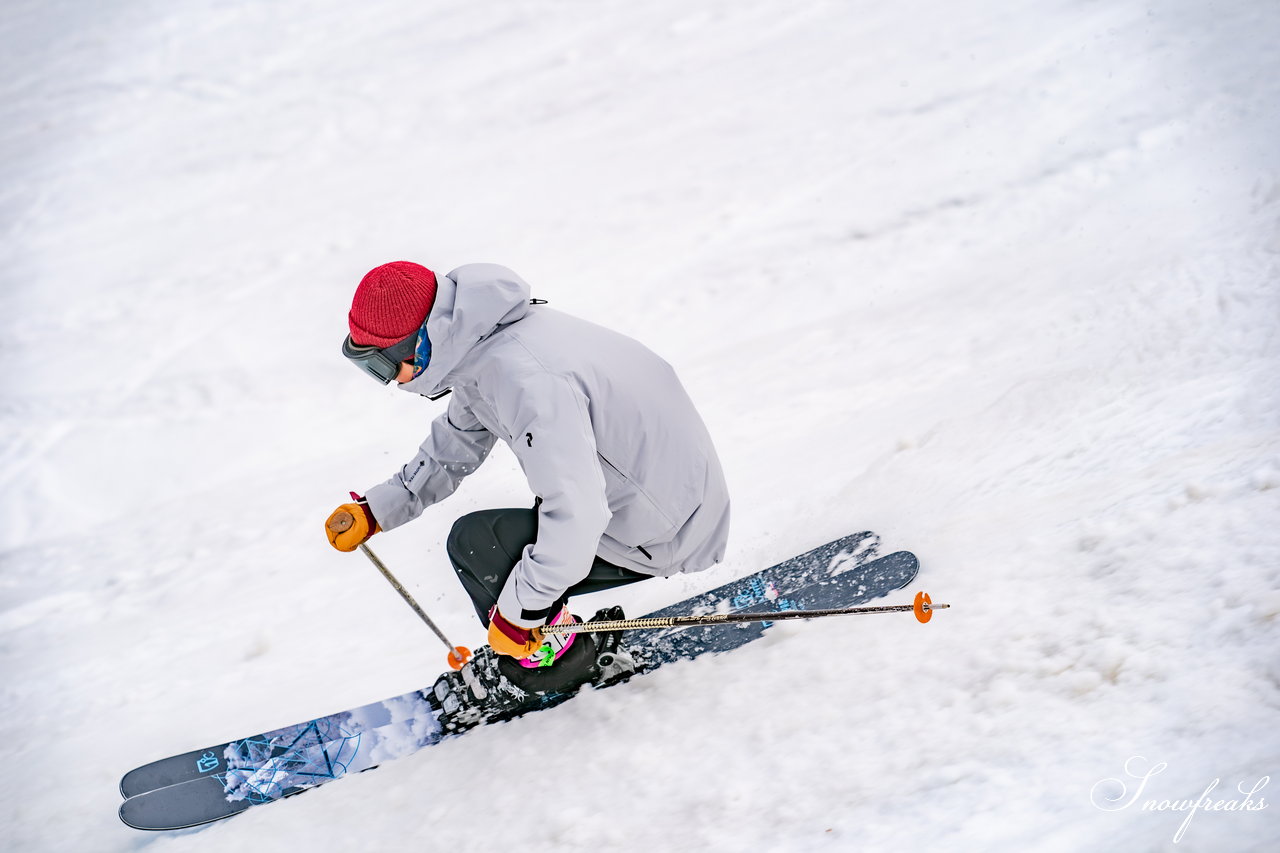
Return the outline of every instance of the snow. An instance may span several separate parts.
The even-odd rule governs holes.
[[[1259,790],[1265,809],[1214,811],[1179,812],[1141,808],[1145,799],[1235,798],[1280,769],[1280,148],[1280,6],[1270,2],[789,3],[563,2],[140,0],[129,5],[13,0],[1,25],[0,476],[5,524],[0,536],[0,731],[5,850],[445,849],[882,850],[1271,850],[1280,834],[1276,787]],[[368,267],[401,257],[442,269],[477,260],[510,265],[557,307],[639,337],[675,364],[715,435],[736,501],[729,560],[714,570],[581,600],[580,610],[617,602],[636,615],[860,528],[921,556],[919,587],[952,606],[925,626],[892,615],[776,625],[764,641],[717,659],[701,659],[439,747],[202,830],[151,836],[118,824],[116,780],[135,764],[394,695],[429,682],[444,665],[443,649],[362,558],[329,550],[319,526],[345,494],[387,478],[415,449],[440,404],[377,388],[338,355],[352,287]],[[451,500],[372,544],[449,636],[474,647],[484,639],[442,550],[459,513],[530,500],[514,458],[501,447]],[[1090,792],[1136,797],[1137,772],[1165,763],[1130,807],[1105,811]]]

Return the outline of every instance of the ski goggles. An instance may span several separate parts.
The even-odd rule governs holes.
[[[349,334],[344,340],[341,353],[350,361],[382,384],[389,384],[399,373],[402,362],[414,360],[419,334],[415,332],[402,341],[385,348],[355,344]]]

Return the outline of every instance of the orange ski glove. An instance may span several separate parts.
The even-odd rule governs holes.
[[[543,645],[543,635],[540,627],[523,628],[510,623],[494,606],[490,612],[490,622],[488,636],[488,644],[497,653],[519,659],[528,658]]]
[[[381,530],[366,502],[352,492],[353,503],[345,503],[333,511],[326,522],[326,535],[331,545],[339,551],[347,552],[354,551],[362,543]]]

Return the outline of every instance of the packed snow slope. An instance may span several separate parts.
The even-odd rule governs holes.
[[[1280,780],[1227,810],[1144,810],[1143,801],[1236,800],[1280,768],[1280,8],[1275,2],[690,2],[172,0],[106,4],[10,0],[0,27],[0,351],[3,355],[0,575],[1,848],[17,851],[434,850],[1269,850],[1280,835]],[[118,776],[142,762],[425,686],[445,664],[441,647],[362,558],[330,550],[320,527],[334,505],[397,471],[443,405],[372,384],[338,352],[353,286],[369,267],[397,258],[439,269],[485,260],[516,268],[552,305],[641,338],[675,364],[718,441],[736,505],[729,559],[706,574],[638,585],[608,598],[636,615],[860,528],[921,555],[920,587],[953,607],[926,626],[891,616],[778,625],[755,647],[678,666],[195,832],[145,836],[117,823]],[[475,646],[484,638],[446,561],[442,540],[459,513],[531,500],[512,455],[501,447],[452,499],[375,542],[380,555],[451,635]]]

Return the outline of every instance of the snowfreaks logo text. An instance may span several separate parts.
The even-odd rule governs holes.
[[[1269,776],[1263,776],[1255,782],[1238,782],[1236,788],[1240,795],[1227,798],[1216,798],[1212,796],[1222,780],[1214,778],[1196,799],[1145,799],[1139,810],[1157,812],[1186,812],[1185,817],[1172,838],[1175,844],[1181,840],[1197,811],[1259,811],[1269,807],[1265,800],[1257,794],[1269,783]],[[1101,780],[1091,788],[1090,799],[1094,806],[1105,811],[1121,811],[1129,808],[1142,796],[1152,778],[1165,770],[1168,763],[1159,762],[1143,772],[1142,768],[1148,763],[1142,756],[1134,756],[1125,761],[1124,772],[1129,778],[1137,781],[1136,789],[1130,794],[1126,782],[1120,779],[1110,778]]]

